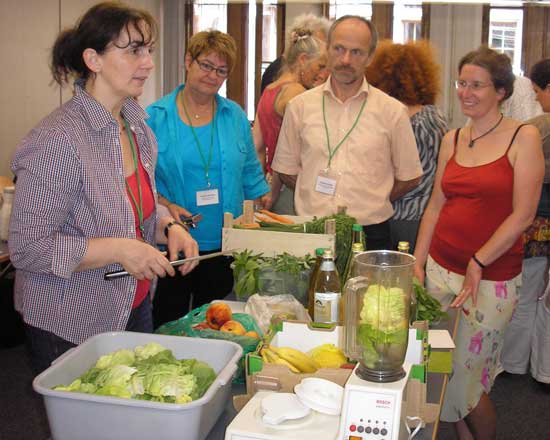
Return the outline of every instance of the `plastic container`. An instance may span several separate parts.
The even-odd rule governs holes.
[[[163,440],[197,440],[204,439],[226,407],[231,391],[231,381],[242,353],[240,345],[228,341],[128,332],[113,332],[96,335],[60,357],[46,370],[33,380],[33,389],[43,396],[53,440],[95,440],[99,439],[138,440],[158,439]],[[124,348],[132,349],[151,342],[156,342],[171,350],[176,358],[195,358],[209,363],[216,372],[218,376],[202,398],[187,404],[162,403],[51,390],[53,386],[70,383],[94,364],[101,355]]]

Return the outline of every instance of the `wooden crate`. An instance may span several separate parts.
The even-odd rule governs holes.
[[[253,201],[245,201],[243,208],[243,215],[236,219],[229,213],[224,214],[224,226],[222,232],[222,250],[234,249],[241,251],[247,249],[256,253],[261,253],[265,256],[272,257],[285,252],[300,257],[309,254],[313,256],[316,248],[329,248],[335,251],[335,232],[330,223],[325,227],[326,231],[332,233],[321,234],[276,232],[272,231],[264,231],[256,229],[235,229],[232,225],[244,223],[252,223],[254,219]],[[286,216],[298,223],[302,223],[311,220],[312,217]]]

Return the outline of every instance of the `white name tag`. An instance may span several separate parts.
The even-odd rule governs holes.
[[[336,186],[337,180],[332,178],[321,175],[318,175],[317,177],[315,189],[318,192],[329,195],[334,195],[336,191]]]
[[[196,202],[197,206],[202,206],[218,204],[219,202],[219,196],[218,189],[209,189],[207,190],[197,191],[196,196]]]

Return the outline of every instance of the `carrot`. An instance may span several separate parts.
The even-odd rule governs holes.
[[[275,220],[285,224],[294,224],[294,221],[286,217],[276,214],[264,209],[260,209],[262,210],[257,211],[268,216]]]
[[[261,222],[275,223],[282,224],[282,223],[270,217],[261,215],[257,213],[255,213],[255,219]]]
[[[243,227],[241,228],[251,229],[260,228],[260,224],[256,222],[253,223],[244,223],[240,225],[239,226]]]

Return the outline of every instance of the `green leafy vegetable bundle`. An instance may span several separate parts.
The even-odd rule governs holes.
[[[245,250],[233,254],[234,260],[232,264],[234,279],[234,291],[237,298],[242,299],[257,293],[270,294],[282,294],[286,293],[294,295],[299,300],[306,300],[310,271],[315,260],[309,254],[303,257],[298,257],[285,253],[272,257],[266,257],[261,254],[255,254],[251,251]]]
[[[368,368],[376,368],[381,360],[397,361],[404,356],[407,348],[409,324],[405,312],[407,297],[401,288],[394,287],[387,289],[382,285],[371,284],[363,295],[363,301],[357,333],[357,342],[363,346],[363,361]]]
[[[416,319],[420,321],[425,320],[429,322],[430,324],[437,321],[442,318],[447,317],[447,314],[441,310],[441,303],[429,294],[416,278],[413,278],[413,284],[414,294],[416,295],[417,303],[417,314]]]
[[[187,403],[200,398],[213,382],[216,376],[215,372],[207,363],[193,359],[187,359],[177,360],[170,350],[156,343],[150,343],[143,346],[139,346],[134,350],[122,349],[100,357],[94,366],[67,386],[63,385],[55,386],[53,390],[58,390],[142,400],[170,403]]]

